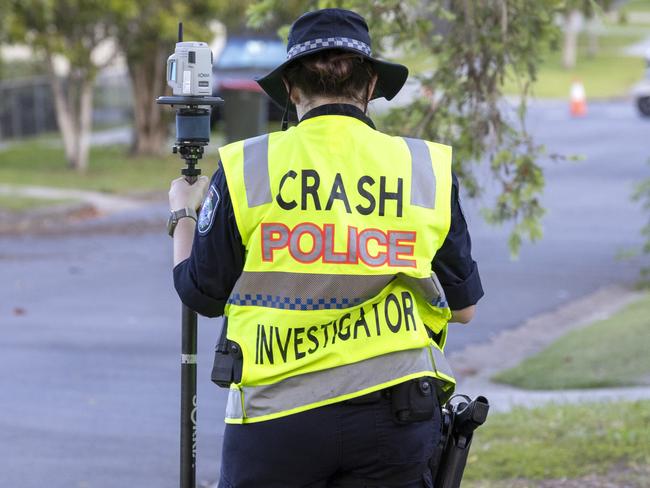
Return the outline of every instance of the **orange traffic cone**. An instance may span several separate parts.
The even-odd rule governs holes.
[[[587,112],[587,108],[586,95],[584,87],[580,80],[574,80],[571,86],[570,95],[570,112],[572,116],[576,117],[580,117],[585,116]]]

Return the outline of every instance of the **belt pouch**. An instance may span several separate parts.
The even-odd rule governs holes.
[[[436,392],[434,382],[429,378],[417,378],[397,385],[391,388],[391,411],[396,422],[400,424],[404,424],[427,420],[431,419],[437,404]]]

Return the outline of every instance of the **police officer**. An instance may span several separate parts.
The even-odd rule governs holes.
[[[183,302],[205,316],[227,315],[229,339],[243,355],[242,375],[229,387],[220,488],[361,487],[432,487],[429,461],[441,434],[440,404],[450,396],[456,383],[442,351],[449,321],[468,323],[483,292],[476,264],[471,257],[471,243],[458,198],[458,183],[451,171],[451,147],[418,139],[394,137],[378,132],[366,112],[368,101],[381,97],[392,99],[407,80],[407,67],[373,58],[367,24],[357,13],[339,9],[325,9],[304,14],[291,26],[286,61],[258,82],[277,104],[295,107],[299,121],[296,127],[230,144],[220,149],[221,165],[210,182],[204,177],[191,187],[181,178],[172,183],[169,203],[178,223],[174,231],[174,283]],[[203,200],[198,222],[194,212]]]

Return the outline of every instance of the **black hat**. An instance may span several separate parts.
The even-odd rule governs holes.
[[[403,65],[380,60],[372,57],[370,37],[368,27],[363,17],[352,11],[334,8],[329,8],[305,13],[294,22],[289,31],[286,61],[265,76],[256,80],[263,90],[280,106],[286,105],[288,95],[282,79],[283,70],[293,61],[316,52],[332,49],[337,49],[356,53],[371,62],[378,77],[377,84],[371,99],[384,97],[389,101],[400,91],[408,76],[408,68]]]

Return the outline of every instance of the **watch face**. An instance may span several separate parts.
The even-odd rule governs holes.
[[[173,236],[173,232],[175,228],[177,221],[174,217],[175,217],[173,213],[169,216],[167,223],[167,231],[170,236]]]

